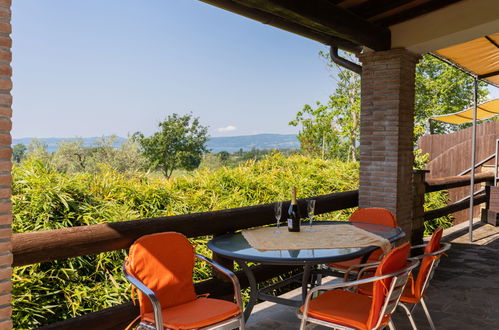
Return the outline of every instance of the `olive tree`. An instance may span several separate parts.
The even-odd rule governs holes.
[[[195,169],[200,165],[203,153],[207,152],[206,145],[208,128],[201,125],[198,118],[193,118],[192,114],[181,116],[177,114],[172,114],[163,121],[158,123],[159,131],[146,138],[142,132],[137,132],[132,136],[140,145],[144,155],[148,159],[150,168],[157,170],[161,170],[167,178],[170,178],[175,169],[182,169],[191,170]]]

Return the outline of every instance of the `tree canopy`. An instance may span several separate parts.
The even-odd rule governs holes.
[[[327,158],[337,158],[356,161],[358,153],[358,144],[360,121],[360,76],[331,62],[328,53],[323,52],[319,54],[325,59],[328,66],[338,72],[332,77],[338,81],[335,91],[331,94],[327,103],[316,102],[315,108],[306,103],[302,110],[298,111],[294,120],[288,124],[302,127],[298,135],[302,151],[309,154],[320,155]],[[473,78],[459,70],[429,55],[424,55],[416,68],[415,87],[415,142],[425,131],[428,120],[432,115],[451,113],[473,106]],[[431,129],[433,133],[443,133],[459,129],[461,127],[448,125],[433,121],[431,121]],[[488,91],[484,83],[479,83],[479,102],[484,101],[487,97]],[[352,55],[344,54],[351,60],[355,60]]]
[[[50,167],[62,173],[78,173],[82,172],[91,173],[96,173],[101,171],[104,167],[120,172],[134,172],[144,170],[147,162],[145,158],[142,154],[137,143],[129,139],[122,143],[117,142],[118,137],[113,135],[108,137],[103,137],[99,139],[91,145],[85,145],[84,140],[80,138],[64,140],[59,143],[56,151],[49,154],[47,144],[34,138],[28,146],[26,154],[22,159],[33,160],[37,160]]]
[[[16,144],[12,147],[12,157],[14,162],[19,163],[20,163],[23,158],[25,153],[28,149],[27,148],[24,144],[20,143]]]
[[[473,106],[474,98],[474,79],[467,74],[430,55],[425,55],[416,67],[415,92],[415,140],[424,134],[428,120],[431,116],[456,112]],[[431,127],[431,133],[441,134],[457,130],[463,127],[459,125],[450,125],[435,121],[430,121]],[[489,92],[485,83],[479,81],[478,96],[479,103],[485,101]]]
[[[123,143],[119,147],[115,147],[117,136],[113,136],[107,137],[103,137],[97,141],[91,146],[85,146],[83,139],[79,139],[71,141],[70,140],[59,143],[59,147],[52,156],[52,164],[58,171],[66,173],[91,172],[96,172],[100,171],[102,166],[107,166],[112,169],[121,172],[132,172],[142,170],[146,168],[146,160],[143,156],[136,142],[129,139]]]
[[[168,179],[175,169],[181,169],[192,170],[197,168],[201,162],[203,153],[208,151],[205,146],[208,139],[207,133],[208,131],[207,127],[201,125],[198,118],[193,118],[192,114],[181,116],[177,114],[172,114],[163,121],[158,124],[160,130],[149,137],[145,137],[141,132],[137,132],[132,136],[139,143],[146,158],[148,158],[150,169],[161,170]]]
[[[359,132],[360,96],[360,76],[353,72],[340,67],[339,66],[337,76],[331,76],[336,80],[337,84],[336,88],[333,94],[329,96],[327,104],[316,102],[316,109],[307,104],[298,112],[295,119],[288,124],[295,126],[303,125],[298,135],[302,150],[309,154],[320,155],[324,158],[338,158],[356,161],[357,157],[357,144]],[[326,60],[328,67],[333,68],[337,66],[329,60],[329,54],[320,51],[320,55]],[[349,56],[350,60],[354,60],[353,56]]]

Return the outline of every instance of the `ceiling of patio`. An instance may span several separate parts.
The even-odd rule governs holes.
[[[499,31],[499,1],[487,0],[312,0],[308,1],[298,0],[200,0],[202,1],[275,27],[309,38],[328,45],[333,45],[348,51],[359,52],[364,48],[378,51],[401,47],[406,48],[416,53],[424,53],[457,44]]]

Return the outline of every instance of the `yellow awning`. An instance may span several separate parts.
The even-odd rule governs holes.
[[[439,56],[444,58],[452,62],[458,66],[478,76],[479,79],[485,80],[499,87],[499,33],[495,33],[490,35],[482,37],[460,44],[439,50],[434,53]]]
[[[432,116],[431,119],[437,120],[443,122],[453,124],[460,124],[469,123],[473,122],[473,114],[474,108],[470,108],[459,112],[444,115]],[[488,119],[495,116],[499,114],[499,99],[494,99],[496,100],[489,101],[482,104],[478,105],[477,110],[477,120],[483,120]]]

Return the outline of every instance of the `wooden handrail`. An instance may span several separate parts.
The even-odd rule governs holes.
[[[470,186],[471,175],[467,175],[465,176],[454,176],[431,179],[425,179],[426,193],[431,192],[453,188],[466,186]],[[494,173],[479,173],[475,175],[475,183],[479,183],[488,181],[492,181],[494,178]]]
[[[131,302],[104,309],[100,311],[89,313],[81,316],[50,324],[39,328],[41,330],[54,330],[58,329],[63,330],[69,329],[74,330],[99,329],[123,329],[139,314],[138,306]],[[196,294],[210,293],[210,297],[217,298],[223,297],[232,294],[233,290],[232,284],[213,278],[195,284]],[[294,266],[279,266],[259,265],[251,268],[258,283],[289,272],[297,268]],[[235,273],[239,279],[240,283],[242,289],[249,287],[249,283],[243,271],[239,271]]]
[[[469,196],[468,198],[453,204],[437,209],[424,212],[424,220],[426,221],[431,220],[448,215],[452,213],[467,209],[470,207]],[[484,194],[478,195],[480,196],[475,196],[473,200],[475,206],[486,202],[488,197]]]
[[[13,265],[18,266],[69,258],[128,248],[135,240],[144,235],[160,232],[173,231],[182,233],[188,237],[196,237],[208,235],[215,235],[258,226],[266,225],[275,222],[273,204],[260,205],[215,211],[146,219],[75,227],[51,230],[14,234],[12,239]],[[358,206],[358,190],[311,197],[317,200],[316,214],[320,214]],[[300,208],[306,210],[306,199],[299,200]],[[282,205],[285,210],[288,206],[289,200]]]
[[[484,159],[478,163],[475,164],[475,168],[476,168],[495,158],[496,154],[494,153]],[[470,167],[458,174],[458,176],[462,176],[467,173],[471,171],[471,167]]]

